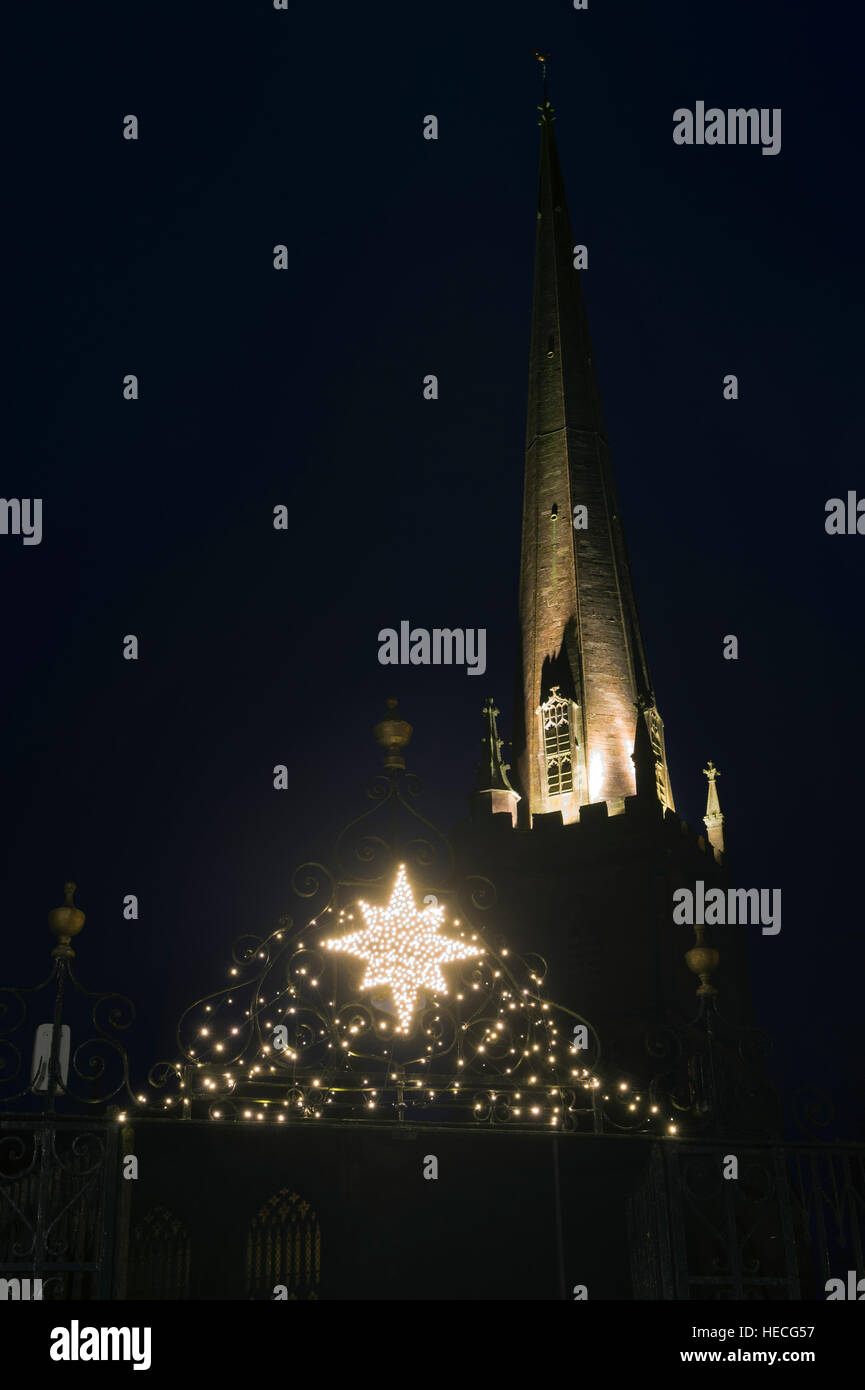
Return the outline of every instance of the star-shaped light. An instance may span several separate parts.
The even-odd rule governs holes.
[[[400,866],[388,907],[376,907],[359,902],[367,926],[342,938],[321,942],[323,948],[356,956],[367,962],[361,990],[385,986],[390,989],[402,1032],[409,1032],[420,994],[425,991],[447,996],[447,985],[440,968],[440,964],[479,957],[484,950],[476,945],[438,935],[444,916],[444,907],[431,905],[420,911],[416,908],[404,865]]]

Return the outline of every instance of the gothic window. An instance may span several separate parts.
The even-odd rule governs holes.
[[[247,1282],[249,1299],[273,1300],[274,1286],[285,1285],[290,1300],[317,1300],[320,1275],[320,1230],[316,1214],[309,1204],[298,1195],[283,1188],[267,1200],[251,1222],[247,1250]]]
[[[189,1297],[190,1243],[188,1231],[171,1212],[157,1205],[132,1230],[131,1246],[129,1298],[151,1300],[181,1300]]]
[[[540,706],[543,730],[544,752],[548,793],[552,796],[573,791],[573,768],[572,763],[570,702],[559,694],[559,686],[553,686],[549,699]]]

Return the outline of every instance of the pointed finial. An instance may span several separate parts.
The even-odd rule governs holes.
[[[721,814],[716,780],[721,774],[710,759],[707,767],[703,769],[703,773],[708,779],[707,815]]]
[[[486,815],[507,812],[511,815],[512,825],[516,826],[516,807],[520,797],[511,784],[508,775],[511,764],[504,762],[502,755],[503,741],[498,735],[497,722],[499,711],[492,697],[488,697],[482,711],[484,720],[484,734],[481,740],[483,755],[477,769],[478,776],[473,801],[475,811]]]
[[[534,55],[541,65],[542,71],[542,105],[536,109],[542,114],[538,124],[543,125],[547,122],[555,119],[555,113],[547,98],[547,64],[551,54],[535,50]]]
[[[709,841],[716,853],[716,858],[725,853],[725,837],[724,833],[725,819],[721,811],[717,785],[717,779],[721,774],[710,759],[708,765],[703,771],[708,780],[706,813],[703,819],[707,829]]]
[[[497,721],[499,711],[492,697],[488,697],[483,708],[484,726],[484,734],[481,740],[484,755],[477,769],[478,773],[477,791],[487,791],[498,790],[517,795],[510,783],[507,774],[510,769],[510,764],[503,761],[502,754],[503,740],[498,736]]]

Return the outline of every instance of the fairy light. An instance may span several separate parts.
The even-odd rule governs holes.
[[[416,908],[404,865],[400,865],[388,907],[373,907],[363,902],[359,903],[366,926],[340,939],[328,939],[321,943],[324,949],[355,955],[367,963],[360,989],[366,990],[386,986],[391,992],[401,1031],[409,1033],[421,993],[448,995],[447,985],[440,968],[442,964],[479,957],[483,948],[438,935],[444,916],[444,907],[429,904],[422,912]]]
[[[629,1081],[568,1065],[588,1053],[556,1028],[557,1006],[541,999],[543,974],[524,972],[529,989],[499,969],[474,970],[453,993],[457,1046],[444,1029],[445,1016],[436,1011],[436,998],[449,995],[442,965],[471,960],[480,968],[485,951],[477,936],[462,928],[459,940],[443,934],[445,908],[417,907],[405,866],[400,864],[387,906],[359,903],[355,913],[363,918],[346,933],[317,943],[325,950],[358,957],[365,965],[361,989],[390,992],[395,1019],[326,1017],[323,1008],[337,1009],[337,1000],[317,998],[319,1026],[301,1042],[276,1048],[271,1035],[276,1022],[305,1011],[311,989],[328,995],[334,987],[300,941],[289,946],[293,954],[288,981],[273,991],[264,972],[252,981],[243,1027],[226,1018],[222,1042],[213,1038],[214,1006],[206,1003],[195,1040],[202,1039],[198,1056],[192,1047],[175,1066],[186,1116],[194,1096],[229,1094],[250,1101],[253,1108],[227,1116],[262,1123],[321,1119],[326,1107],[362,1106],[371,1123],[389,1119],[395,1105],[458,1104],[478,1123],[509,1121],[522,1128],[557,1127],[563,1135],[581,1128],[581,1121],[612,1104],[629,1117],[627,1128],[653,1126],[673,1138],[680,1128]],[[370,1087],[373,1075],[361,1083],[329,1085],[327,1068],[349,1071],[360,1059],[348,1037],[371,1036],[388,1086],[382,1093]],[[318,1057],[285,1097],[268,1102],[243,1085],[273,1082],[279,1069],[302,1060]],[[405,1069],[393,1070],[400,1035],[408,1035],[420,1010],[425,1009],[422,1052]],[[479,1010],[469,1017],[472,994],[489,991],[492,1019]],[[451,1080],[428,1074],[453,1047]],[[355,912],[342,911],[332,919],[343,929],[354,923]],[[217,1071],[229,1058],[216,1059],[227,1050],[241,1075]],[[489,1091],[497,1061],[501,1064],[500,1091]],[[226,1119],[226,1111],[209,1110],[211,1120]],[[216,1009],[235,1002],[226,991]],[[276,1008],[276,1021],[264,1020],[263,1012]],[[272,967],[271,953],[254,953]],[[571,1091],[560,1090],[567,1076]],[[147,1096],[134,1098],[144,1106]],[[509,954],[502,948],[499,963]],[[587,1099],[573,1100],[582,1091]]]

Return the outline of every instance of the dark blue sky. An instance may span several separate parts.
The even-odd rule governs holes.
[[[584,286],[642,617],[680,813],[695,824],[704,811],[706,758],[720,766],[737,884],[783,889],[782,934],[752,939],[760,1015],[779,1039],[785,1081],[830,1082],[837,1096],[861,1081],[855,1030],[862,962],[860,888],[863,538],[824,535],[824,501],[865,485],[861,460],[860,54],[843,8],[753,0],[719,6],[570,3],[292,5],[236,4],[46,5],[14,19],[17,78],[6,181],[9,338],[3,495],[44,498],[43,544],[0,537],[4,611],[4,978],[33,980],[48,962],[45,914],[73,876],[88,918],[78,962],[89,985],[128,991],[140,1006],[143,1059],[167,1052],[177,1008],[217,984],[234,934],[269,927],[286,908],[291,870],[357,810],[377,756],[369,732],[392,692],[416,727],[411,757],[440,821],[457,819],[471,785],[486,694],[494,694],[510,735],[538,144],[536,46],[551,50],[550,89],[575,238],[590,247]],[[486,627],[489,671],[477,680],[458,669],[380,668],[376,633],[406,617],[418,626]],[[696,103],[783,108],[782,151],[674,146],[672,112]],[[272,791],[273,764],[289,764],[292,790]],[[739,635],[740,661],[721,660],[723,634]],[[141,400],[123,402],[122,377],[139,374]],[[122,897],[136,892],[140,923],[122,921]],[[122,637],[139,635],[141,660],[122,661]],[[273,244],[287,244],[291,270],[272,270]],[[739,375],[740,401],[721,399],[726,372]],[[140,118],[138,143],[121,139],[123,115]],[[272,531],[275,504],[290,507],[289,532]],[[425,403],[420,382],[436,373],[441,399]],[[425,114],[439,116],[439,141],[421,139]],[[861,1090],[844,1108],[862,1120]]]

